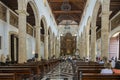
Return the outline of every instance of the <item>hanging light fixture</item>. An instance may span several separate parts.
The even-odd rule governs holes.
[[[62,5],[61,8],[62,11],[70,11],[71,9],[71,5],[69,4],[69,0],[64,0]]]
[[[73,17],[68,14],[61,14],[58,18],[57,20],[60,22],[61,21],[65,19],[63,18],[67,19],[65,22],[65,26],[67,26],[73,21]],[[65,12],[71,11],[71,5],[69,4],[69,0],[63,0],[63,2],[61,6],[61,11],[67,11]]]

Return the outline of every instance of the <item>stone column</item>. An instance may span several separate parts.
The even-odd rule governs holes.
[[[85,47],[86,51],[87,52],[85,52],[87,57],[89,57],[89,25],[87,25],[86,30],[86,35],[85,33],[86,37],[86,49]]]
[[[53,55],[55,55],[55,36],[53,36]]]
[[[95,27],[93,22],[91,28],[91,52],[90,56],[91,54],[91,59],[92,61],[96,61],[96,25]]]
[[[26,42],[26,15],[28,13],[24,10],[17,10],[17,11],[19,15],[19,24],[18,22],[19,30],[19,35],[18,33],[19,37],[19,55],[18,53],[19,56],[18,63],[22,63],[26,62],[27,58],[27,53],[26,55],[27,52],[26,47],[27,49]]]
[[[40,52],[40,44],[41,38],[40,40],[40,35],[41,31],[40,33],[41,29],[40,31],[41,27],[39,26],[35,26],[36,32],[36,54],[38,54],[37,62],[38,61],[42,60],[41,59]]]
[[[58,48],[59,46],[58,39],[56,37],[56,58],[59,58],[59,52]]]
[[[18,0],[18,10],[15,11],[18,13],[18,23],[19,31],[18,35],[19,39],[19,45],[18,58],[18,63],[22,63],[26,62],[27,58],[27,54],[25,53],[27,53],[27,49],[26,38],[26,17],[28,14],[26,11],[26,1],[24,0]]]
[[[82,56],[85,57],[86,57],[85,54],[85,35],[83,31],[82,42]]]
[[[60,37],[59,35],[58,44],[58,48],[59,58],[60,56]]]
[[[82,43],[83,45],[82,37],[81,35],[80,40],[80,49],[79,47],[80,53],[80,58],[83,58],[84,57],[83,52],[83,48]]]
[[[52,35],[50,35],[50,59],[53,55],[52,50],[53,44],[52,43],[53,39],[52,41]]]
[[[47,32],[44,36],[45,45],[44,48],[44,57],[47,61],[48,59],[48,34]]]
[[[89,35],[89,53],[90,59],[92,59],[91,56],[92,58],[91,51],[91,35]]]
[[[109,46],[109,19],[110,11],[109,13],[110,4],[110,0],[103,0],[102,8],[102,12],[101,23],[102,23],[101,26],[101,57],[105,57],[104,56],[108,58],[109,54],[108,52]]]

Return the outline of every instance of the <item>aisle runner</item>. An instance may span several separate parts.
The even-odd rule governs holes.
[[[61,63],[50,72],[45,76],[44,77],[42,80],[74,80],[72,79],[73,77],[72,64],[68,62],[64,62],[62,63]]]

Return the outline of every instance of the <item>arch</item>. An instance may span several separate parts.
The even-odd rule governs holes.
[[[90,34],[89,33],[90,29],[91,18],[90,15],[87,21],[86,29],[86,33]]]
[[[109,38],[111,38],[115,33],[120,32],[120,26],[117,27],[113,30],[110,32]]]
[[[51,36],[52,32],[51,27],[49,27],[48,31],[50,36]]]
[[[44,31],[46,35],[48,33],[47,29],[48,30],[46,19],[45,16],[42,16],[40,20],[40,25],[42,21],[43,23],[43,27],[45,31]]]
[[[97,0],[95,5],[94,8],[92,16],[92,26],[95,26],[96,27],[97,15],[101,4],[100,0]]]
[[[35,0],[28,0],[27,3],[26,8],[27,10],[27,6],[29,3],[32,8],[35,18],[35,25],[38,26],[40,25],[39,21],[40,23],[39,15],[39,11],[37,6],[35,2],[33,1]]]

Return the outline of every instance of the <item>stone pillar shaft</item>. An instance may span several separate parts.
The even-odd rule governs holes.
[[[96,26],[93,25],[91,29],[91,57],[92,61],[95,61],[96,59]]]
[[[48,59],[48,35],[47,33],[44,37],[45,44],[44,47],[44,57],[47,61]]]
[[[50,59],[53,55],[52,50],[53,45],[52,42],[52,36],[50,36]]]
[[[53,37],[53,55],[55,55],[55,37]]]
[[[38,54],[38,56],[37,60],[40,61],[41,60],[40,51],[40,40],[41,42],[40,37],[40,26],[36,26],[36,54]]]
[[[19,57],[18,61],[19,63],[23,63],[26,62],[27,59],[26,58],[27,55],[25,54],[27,53],[26,48],[27,47],[26,44],[26,14],[23,12],[27,12],[23,10],[19,10],[19,24],[18,22],[19,28],[19,35],[18,33],[19,37]]]
[[[87,26],[86,31],[86,56],[89,57],[89,28],[88,27],[90,26]]]
[[[110,5],[109,7],[110,1],[111,0],[103,0],[102,11],[101,24],[102,22],[101,27],[101,57],[105,57],[104,56],[108,58],[109,42],[109,30],[108,32],[109,28],[109,9]]]

